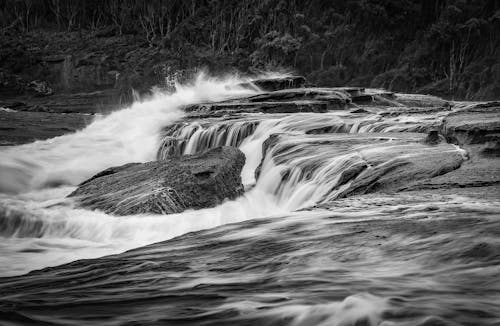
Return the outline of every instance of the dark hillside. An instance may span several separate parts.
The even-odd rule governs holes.
[[[304,1],[294,0],[235,1],[221,0],[153,0],[149,1],[127,0],[0,0],[0,95],[4,98],[29,93],[40,95],[108,90],[102,97],[102,103],[131,100],[131,89],[145,91],[154,85],[167,86],[175,71],[188,71],[202,65],[216,72],[226,71],[232,68],[250,72],[272,69],[292,70],[304,75],[316,85],[382,87],[393,91],[429,93],[456,99],[499,99],[500,92],[500,2],[495,0],[353,0],[343,1],[321,0]]]

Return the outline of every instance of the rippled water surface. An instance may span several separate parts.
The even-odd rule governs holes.
[[[445,195],[408,193],[394,196],[369,195],[341,200],[335,212],[320,210],[298,212],[288,216],[254,220],[189,234],[170,240],[101,259],[84,260],[40,272],[33,272],[24,278],[3,279],[0,289],[4,294],[2,309],[15,307],[16,314],[2,314],[3,320],[31,323],[42,321],[63,325],[127,325],[132,324],[173,325],[379,325],[497,325],[500,321],[500,220],[500,203],[472,195]]]

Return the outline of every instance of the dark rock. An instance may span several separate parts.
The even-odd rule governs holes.
[[[324,101],[290,101],[288,102],[263,102],[255,103],[233,102],[230,103],[226,102],[219,103],[199,104],[190,105],[185,107],[184,110],[188,112],[213,112],[236,113],[252,113],[256,112],[269,113],[286,113],[309,112],[327,112],[329,108],[329,103]]]
[[[436,145],[440,143],[441,141],[441,139],[438,131],[436,130],[431,130],[427,136],[424,141],[425,144],[432,145]]]
[[[220,147],[198,155],[191,155],[159,161],[144,163],[131,163],[126,165],[105,170],[81,184],[70,196],[75,198],[79,206],[86,208],[95,209],[118,215],[141,214],[145,213],[156,214],[167,214],[178,213],[190,208],[198,209],[216,206],[226,199],[233,199],[243,194],[240,173],[245,161],[244,154],[234,147]]]
[[[435,96],[418,94],[401,94],[397,93],[399,94],[395,94],[395,100],[399,103],[411,107],[449,107],[451,104],[447,101]]]
[[[2,105],[6,107],[7,108],[12,109],[16,109],[20,108],[25,107],[28,105],[24,102],[22,102],[17,101],[4,105]]]
[[[360,95],[352,96],[351,99],[353,103],[363,103],[372,102],[374,101],[374,97],[371,95],[365,94]]]
[[[351,96],[359,96],[364,94],[365,92],[365,88],[361,87],[335,87],[334,90],[337,90],[342,91],[350,95]]]
[[[497,157],[500,156],[500,134],[491,134],[486,136],[485,137],[485,145],[481,153],[486,156],[493,156]]]
[[[362,108],[358,108],[358,109],[351,110],[350,113],[359,114],[365,113],[369,113],[371,112],[367,110]]]
[[[442,132],[445,136],[447,140],[461,145],[466,144],[480,144],[488,142],[492,134],[500,134],[500,102],[491,102],[472,106],[460,111],[454,112],[448,115],[443,121]]]
[[[296,89],[289,89],[265,93],[252,96],[247,99],[250,102],[273,102],[286,101],[284,102],[302,100],[315,100],[328,101],[332,104],[346,105],[351,102],[350,95],[343,91],[333,88],[300,88]]]
[[[297,88],[304,87],[306,80],[303,76],[288,76],[290,77],[267,78],[259,79],[255,80],[250,83],[243,83],[239,86],[248,87],[252,84],[265,91],[273,91],[287,89]]]
[[[341,90],[329,88],[300,88],[298,89],[290,89],[264,93],[236,100],[232,100],[210,103],[205,103],[189,105],[184,107],[185,112],[193,112],[206,114],[210,113],[210,116],[219,116],[227,114],[260,112],[267,113],[285,113],[308,112],[326,112],[329,110],[345,109],[351,101],[349,94]]]

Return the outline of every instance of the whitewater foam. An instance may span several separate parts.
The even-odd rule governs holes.
[[[217,101],[227,98],[253,94],[255,92],[237,86],[242,80],[232,77],[221,79],[208,78],[205,74],[200,74],[192,85],[178,85],[175,93],[156,93],[151,98],[141,102],[137,102],[126,108],[97,119],[81,131],[51,139],[5,149],[0,152],[0,193],[20,193],[39,188],[64,185],[75,185],[103,169],[131,162],[144,162],[154,160],[159,146],[161,128],[180,119],[184,115],[181,106],[204,101]]]

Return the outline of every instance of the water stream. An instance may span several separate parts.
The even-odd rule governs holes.
[[[83,286],[100,287],[92,275],[99,273],[118,279],[126,274],[131,278],[119,290],[123,296],[97,289],[91,299],[79,301],[77,285],[69,286],[61,298],[49,293],[44,299],[55,307],[71,302],[91,306],[103,300],[112,304],[109,312],[127,313],[130,319],[107,319],[106,311],[95,315],[84,309],[77,312],[70,305],[52,316],[61,325],[72,319],[78,325],[87,324],[88,317],[100,320],[100,325],[116,325],[128,321],[182,323],[183,319],[168,319],[177,312],[190,306],[198,324],[321,325],[399,325],[474,325],[474,315],[485,325],[500,324],[500,283],[487,283],[500,273],[498,250],[500,200],[467,193],[459,195],[411,192],[389,196],[383,192],[458,169],[467,159],[466,152],[458,146],[444,142],[432,147],[424,144],[425,133],[439,125],[446,113],[433,111],[402,115],[401,108],[366,107],[364,112],[346,110],[323,113],[270,114],[252,113],[195,120],[184,119],[183,105],[259,94],[259,90],[242,88],[239,84],[249,80],[232,77],[213,79],[200,75],[192,85],[179,86],[174,94],[161,94],[96,120],[81,131],[52,139],[0,149],[0,276],[12,276],[85,258],[95,258],[139,248],[107,260],[76,262],[66,267],[67,278]],[[81,181],[106,168],[127,163],[166,159],[171,153],[194,154],[222,145],[239,147],[246,157],[242,178],[246,191],[244,196],[216,207],[165,216],[152,215],[114,216],[75,207],[67,197]],[[41,288],[25,291],[28,297],[47,290],[63,276],[49,272],[39,279]],[[153,271],[164,264],[178,264],[179,270],[167,269],[166,276],[155,284]],[[429,218],[437,230],[433,236],[415,222]],[[22,318],[47,321],[48,316],[29,310]],[[460,219],[471,227],[467,233],[455,223]],[[118,257],[131,259],[138,264],[125,265]],[[218,249],[218,242],[231,246],[231,250]],[[171,239],[166,245],[142,246]],[[131,300],[132,304],[118,305],[119,300]],[[404,218],[404,227],[392,224]],[[154,303],[146,305],[143,293]],[[465,317],[456,316],[461,310]]]

